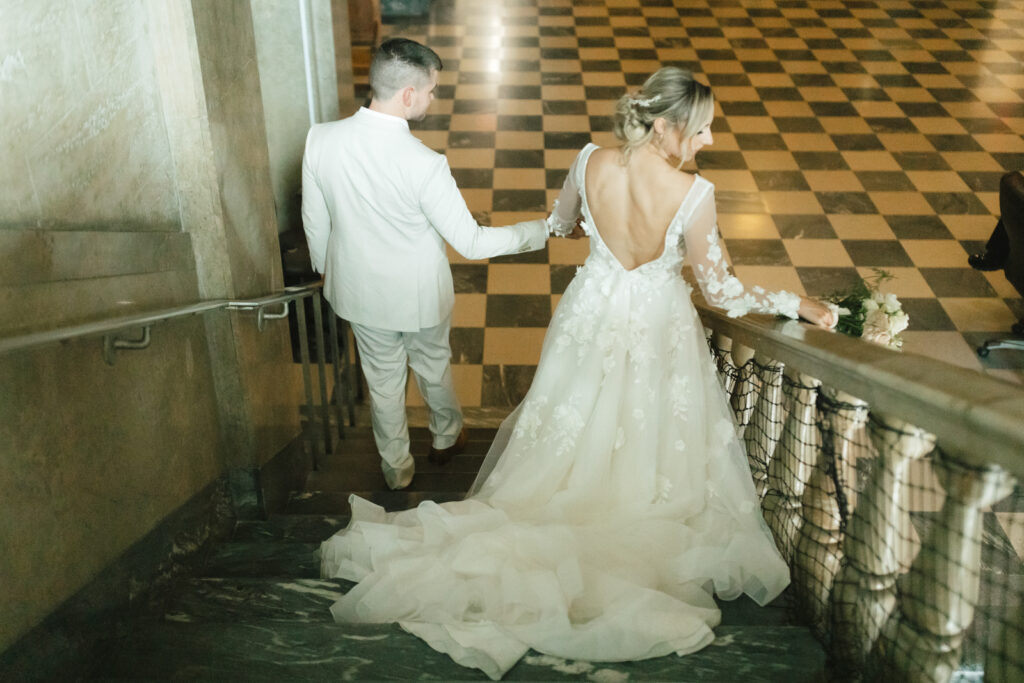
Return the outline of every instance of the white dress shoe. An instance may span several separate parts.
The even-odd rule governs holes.
[[[413,457],[409,454],[406,460],[396,468],[382,459],[381,465],[385,480],[388,487],[393,490],[404,489],[411,483],[415,472],[415,466]]]

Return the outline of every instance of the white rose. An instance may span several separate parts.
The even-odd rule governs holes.
[[[865,332],[869,329],[877,331],[889,331],[889,316],[882,310],[877,308],[867,314],[864,324],[864,328]]]
[[[879,306],[877,302],[870,298],[864,300],[863,305],[864,310],[869,313],[873,311],[878,310]]]
[[[885,294],[884,307],[887,313],[895,313],[901,309],[901,305],[897,297],[894,293]]]
[[[869,331],[866,327],[862,338],[867,341],[885,346],[889,346],[892,342],[892,338],[887,331],[873,330]]]
[[[885,295],[878,291],[874,291],[871,296],[872,300],[878,304],[882,304],[885,300]]]
[[[899,311],[889,317],[888,331],[893,336],[897,335],[908,327],[909,323],[909,317],[904,311]]]

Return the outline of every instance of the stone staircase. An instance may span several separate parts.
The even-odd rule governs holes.
[[[320,579],[315,551],[321,541],[346,525],[349,495],[354,492],[393,510],[414,506],[423,500],[459,500],[472,483],[495,430],[471,429],[467,452],[440,469],[424,457],[416,457],[417,474],[412,486],[404,491],[386,491],[369,429],[351,429],[341,444],[341,452],[308,476],[306,490],[293,493],[283,514],[274,514],[264,521],[239,521],[230,540],[214,550],[197,575],[180,580],[154,608],[134,619],[126,635],[115,641],[93,678],[274,681],[295,680],[487,680],[481,672],[461,667],[394,625],[334,624],[327,608],[353,584],[345,581]],[[790,625],[782,600],[763,608],[742,599],[722,604],[723,622],[712,645],[693,655],[611,664],[568,661],[531,652],[504,679],[529,681],[586,680],[609,683],[630,680],[689,681],[823,681],[824,652],[806,628]],[[425,429],[413,429],[413,453],[427,453],[429,435]]]

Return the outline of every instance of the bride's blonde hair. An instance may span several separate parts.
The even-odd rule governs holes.
[[[712,114],[714,103],[710,88],[694,79],[690,71],[675,66],[667,66],[658,70],[648,78],[638,92],[624,95],[617,103],[614,119],[614,133],[623,145],[623,151],[626,158],[635,150],[649,143],[654,135],[653,124],[657,118],[664,118],[669,124],[682,130],[683,139],[687,139],[697,134],[701,127]]]

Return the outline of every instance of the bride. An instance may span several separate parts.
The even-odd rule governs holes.
[[[827,328],[834,316],[824,304],[789,293],[746,288],[731,274],[719,246],[713,184],[679,168],[712,140],[713,99],[710,90],[682,69],[667,66],[649,77],[639,93],[621,98],[614,118],[618,148],[585,147],[576,158],[548,223],[554,233],[568,235],[580,216],[591,244],[589,256],[559,302],[546,336],[534,381],[522,404],[503,423],[467,499],[392,513],[353,495],[351,524],[321,545],[322,575],[359,583],[330,609],[338,622],[396,622],[457,662],[498,679],[529,650],[576,660],[622,661],[693,652],[709,644],[721,616],[711,595],[730,600],[744,593],[763,606],[788,585],[788,572],[762,519],[744,453],[681,268],[685,259],[692,267],[705,299],[736,317],[754,311],[802,318]]]

